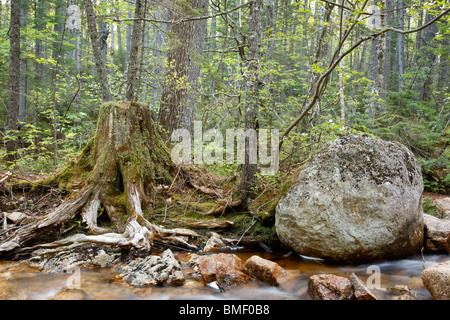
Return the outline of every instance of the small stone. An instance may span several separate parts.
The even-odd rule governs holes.
[[[309,277],[308,282],[308,292],[310,296],[313,300],[351,300],[353,297],[353,291],[351,282],[346,278],[330,274],[322,274],[320,275],[314,275]]]
[[[364,283],[364,282],[357,277],[353,272],[349,277],[349,279],[352,285],[355,297],[358,300],[378,300],[378,299],[370,290]]]
[[[243,272],[236,269],[231,269],[223,263],[219,263],[216,267],[216,276],[217,284],[219,288],[226,291],[233,287],[247,283],[251,281],[251,277]]]
[[[256,255],[254,255],[246,261],[245,266],[245,272],[249,275],[272,286],[280,285],[280,281],[287,273],[283,268],[276,263],[266,259],[264,259]]]
[[[223,265],[230,270],[237,270],[243,272],[245,264],[243,260],[238,257],[234,254],[219,253],[214,255],[208,256],[202,259],[199,264],[199,270],[205,283],[209,283],[216,280],[217,266],[219,264]]]
[[[219,234],[212,232],[211,233],[212,235],[208,240],[203,250],[205,251],[203,252],[217,252],[226,248],[227,247],[222,238]]]

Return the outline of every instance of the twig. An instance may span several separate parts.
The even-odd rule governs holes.
[[[182,165],[183,164],[180,164],[178,170],[178,171],[171,184],[168,190],[170,193],[170,191],[180,172]]]
[[[422,247],[421,252],[422,259],[423,263],[423,269],[427,268],[426,267],[426,264],[423,252],[424,251],[424,247]]]
[[[256,222],[256,220],[254,219],[251,225],[245,230],[236,243],[236,244],[233,245],[236,246],[237,246],[243,238],[246,233],[253,227]]]
[[[228,15],[228,14],[247,6],[253,3],[254,2],[253,0],[228,10],[205,16],[190,17],[177,20],[163,20],[143,18],[138,18],[116,19],[112,19],[112,21],[116,22],[129,21],[133,21],[137,20],[142,21],[156,23],[175,24],[179,24],[185,22],[193,21],[210,19],[216,17],[224,15]]]

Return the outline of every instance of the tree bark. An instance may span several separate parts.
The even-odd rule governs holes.
[[[404,46],[405,48],[404,39],[404,34],[398,34],[397,39],[397,52],[398,74],[398,92],[402,92],[404,88],[404,82],[403,78],[404,70],[405,53]],[[398,0],[398,28],[402,31],[404,28],[404,17],[405,7],[404,0]]]
[[[20,0],[11,0],[10,35],[10,60],[9,73],[10,77],[9,88],[8,119],[7,124],[8,130],[18,130],[18,119],[20,95],[20,56],[21,52],[20,43]],[[8,141],[6,146],[8,154],[6,158],[9,161],[14,159],[16,155],[10,154],[17,150],[17,141]]]
[[[143,0],[136,0],[135,9],[135,14],[133,26],[133,33],[131,41],[131,45],[127,76],[127,82],[125,100],[130,101],[134,101],[135,97],[135,93],[136,83],[138,68],[138,55],[139,49],[141,45],[142,39],[142,29],[144,14],[144,9]]]
[[[92,46],[94,54],[96,69],[98,74],[101,90],[102,98],[104,102],[113,100],[109,88],[108,84],[107,73],[105,63],[103,58],[98,36],[96,23],[96,19],[93,6],[92,0],[85,0],[85,7],[88,25]]]
[[[372,120],[384,111],[383,103],[381,101],[383,85],[385,76],[384,71],[385,47],[386,44],[385,39],[385,32],[379,36],[374,38],[372,41],[369,70],[369,78],[372,82],[370,85],[370,93],[368,111],[369,116]],[[381,16],[382,25],[384,25],[383,22],[383,16]],[[374,0],[374,4],[378,3]]]
[[[249,24],[248,45],[248,68],[246,72],[246,90],[245,113],[245,130],[258,130],[258,112],[260,104],[260,98],[259,94],[261,81],[260,75],[262,31],[262,24],[263,4],[262,0],[255,0],[250,6],[250,10],[248,24]],[[257,163],[250,163],[250,137],[245,136],[245,145],[244,160],[241,185],[242,203],[247,209],[251,200],[256,195],[254,190],[256,179]]]
[[[384,71],[385,75],[383,79],[383,95],[386,99],[386,93],[389,89],[389,83],[391,72],[392,67],[391,60],[391,47],[392,31],[387,31],[385,37],[385,48]],[[392,27],[392,20],[393,12],[392,14],[393,7],[392,0],[385,0],[385,5],[386,11],[385,15],[386,19],[386,27]]]
[[[20,84],[19,113],[18,118],[20,122],[20,127],[24,127],[27,123],[27,111],[28,107],[27,103],[28,83],[28,76],[27,74],[28,64],[26,59],[21,59],[20,64]],[[22,0],[21,11],[21,27],[26,27],[28,18],[28,2],[23,0]],[[22,39],[22,48],[25,43],[25,39]]]
[[[200,67],[199,60],[203,53],[204,40],[206,35],[206,20],[197,20],[195,21],[185,21],[180,23],[172,24],[171,28],[172,36],[171,43],[168,55],[168,66],[160,104],[159,121],[165,130],[165,137],[169,137],[174,130],[180,128],[184,128],[192,132],[195,109],[198,104],[199,95],[198,95],[200,71]],[[187,1],[174,1],[175,7],[170,11],[171,15],[170,20],[178,20],[195,16],[200,10],[200,15],[206,10],[208,3],[206,0],[191,0]]]

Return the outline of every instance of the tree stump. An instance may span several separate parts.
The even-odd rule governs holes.
[[[136,103],[120,102],[107,102],[100,109],[96,134],[83,151],[79,159],[54,176],[53,181],[72,176],[85,177],[84,186],[57,208],[33,222],[14,230],[7,236],[0,240],[0,258],[12,258],[18,254],[39,248],[50,248],[87,243],[97,243],[110,245],[149,253],[153,239],[169,234],[196,235],[193,231],[179,229],[167,230],[154,225],[144,218],[143,210],[152,204],[152,195],[155,191],[155,184],[171,184],[177,171],[171,160],[169,151],[160,136],[158,128],[148,107]],[[60,240],[60,238],[65,226],[73,221],[80,213],[91,234],[79,233]],[[111,221],[111,229],[97,226],[98,210],[102,206]]]

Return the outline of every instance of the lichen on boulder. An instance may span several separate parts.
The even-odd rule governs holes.
[[[423,243],[423,219],[422,202],[423,182],[420,168],[413,154],[404,146],[398,143],[385,141],[364,135],[349,135],[336,140],[328,145],[304,168],[300,171],[293,185],[278,203],[276,210],[276,230],[280,240],[300,254],[341,263],[354,263],[385,259],[391,259],[419,253]]]

